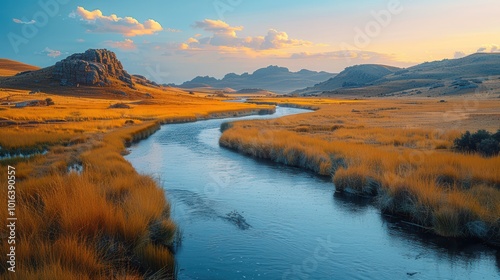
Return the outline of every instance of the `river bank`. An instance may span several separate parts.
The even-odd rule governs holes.
[[[476,155],[457,154],[447,150],[451,146],[455,132],[438,128],[428,129],[415,125],[413,129],[395,128],[399,121],[393,118],[404,113],[403,121],[424,114],[433,114],[433,110],[442,110],[442,106],[427,101],[426,106],[413,107],[410,101],[358,101],[353,103],[341,103],[334,105],[324,105],[315,113],[273,121],[236,122],[226,126],[220,141],[220,145],[254,157],[267,159],[280,163],[307,169],[321,175],[331,176],[337,191],[357,195],[373,197],[381,211],[398,217],[442,236],[480,240],[494,246],[500,246],[500,199],[499,157],[486,158]],[[391,127],[384,128],[376,124],[388,123]],[[493,106],[484,101],[480,106]]]
[[[409,278],[408,273],[418,275],[421,279],[462,278],[493,278],[500,272],[494,250],[476,243],[461,243],[420,232],[403,223],[386,218],[374,207],[370,199],[356,199],[341,195],[335,195],[330,181],[307,172],[266,161],[258,161],[218,146],[221,123],[236,121],[242,119],[221,119],[182,124],[167,125],[147,139],[129,148],[130,152],[125,158],[140,172],[157,178],[165,190],[171,205],[172,216],[182,231],[182,245],[176,253],[179,274],[177,279],[272,279],[308,277],[312,279],[352,278],[365,279]],[[322,244],[331,245],[327,251],[320,251],[327,258],[314,259],[314,252]],[[296,109],[277,107],[277,115],[283,116],[284,112],[308,112]],[[275,116],[254,116],[249,118],[273,118],[263,122],[282,122]],[[312,262],[318,265],[312,270],[308,265]],[[306,117],[309,113],[292,116]]]

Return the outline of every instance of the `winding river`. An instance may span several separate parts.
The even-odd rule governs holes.
[[[172,214],[182,231],[182,244],[176,255],[179,279],[500,279],[500,252],[482,245],[458,243],[422,233],[410,226],[383,216],[369,201],[334,194],[334,187],[330,180],[298,169],[250,158],[220,147],[218,143],[220,123],[236,119],[220,119],[192,123],[167,125],[149,138],[131,147],[131,153],[126,157],[138,171],[156,177],[165,189],[172,208]],[[306,110],[278,107],[276,114],[269,116],[252,116],[238,119],[254,119],[271,118],[307,112]]]

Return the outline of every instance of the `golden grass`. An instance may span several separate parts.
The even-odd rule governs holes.
[[[169,249],[175,230],[175,224],[170,220],[169,207],[163,192],[153,179],[136,173],[132,166],[120,156],[127,138],[134,138],[133,133],[142,133],[149,128],[152,132],[158,127],[154,122],[136,127],[127,127],[108,134],[92,148],[81,154],[81,162],[85,170],[80,174],[51,169],[47,174],[18,181],[17,188],[18,205],[17,212],[18,221],[17,228],[18,237],[17,258],[19,270],[23,270],[20,277],[34,277],[49,278],[53,275],[74,275],[70,278],[83,276],[93,279],[104,279],[114,277],[116,273],[135,276],[155,274],[162,268],[171,275],[174,270],[174,261]],[[164,226],[160,229],[168,234],[169,238],[160,245],[167,260],[156,260],[162,263],[163,267],[153,266],[148,262],[131,263],[135,253],[141,251],[143,247],[158,243],[152,236],[156,236],[158,222]],[[6,214],[2,211],[2,218],[7,219]],[[2,243],[2,249],[6,250],[6,243]],[[7,194],[4,187],[2,195]],[[4,177],[1,183],[6,184]]]
[[[4,59],[0,58],[0,76],[11,76],[23,71],[34,70],[38,70],[39,68],[35,66],[30,65],[15,61],[7,59]]]
[[[272,106],[264,106],[221,102],[214,99],[191,96],[180,91],[151,89],[152,99],[121,100],[111,98],[109,94],[97,99],[90,95],[69,96],[40,93],[29,95],[27,91],[6,89],[0,91],[0,102],[14,102],[26,100],[51,98],[56,102],[54,106],[15,108],[11,105],[0,105],[0,145],[5,153],[28,153],[46,150],[46,154],[26,158],[0,159],[0,167],[4,170],[8,164],[16,166],[17,186],[17,273],[12,279],[143,279],[149,277],[168,279],[175,275],[175,260],[172,252],[175,240],[176,225],[170,217],[170,210],[163,191],[152,178],[137,173],[123,157],[125,146],[145,138],[159,129],[161,123],[173,123],[208,118],[250,114],[272,110]],[[129,103],[130,109],[109,109],[110,105],[119,102]],[[72,165],[81,166],[84,170],[80,173],[68,171]],[[7,252],[7,243],[2,242],[0,250]],[[2,188],[0,192],[1,197],[6,197],[6,188]],[[5,262],[0,273],[5,277],[6,267]],[[0,183],[6,185],[6,176],[1,176]],[[7,219],[5,211],[0,211],[0,218]],[[7,234],[3,228],[1,234]]]
[[[402,217],[425,227],[433,228],[436,233],[446,236],[477,237],[496,243],[500,242],[500,235],[488,234],[499,228],[500,210],[500,157],[484,158],[478,155],[457,154],[451,150],[453,139],[460,135],[460,130],[470,129],[477,124],[477,117],[472,110],[468,112],[469,116],[460,120],[460,126],[450,126],[456,119],[439,120],[439,112],[443,112],[443,105],[434,101],[419,101],[419,107],[408,101],[373,100],[323,105],[317,112],[286,117],[276,120],[250,121],[235,122],[227,127],[220,140],[221,145],[253,156],[308,169],[323,175],[331,175],[337,190],[363,195],[375,195],[382,210]],[[499,100],[478,102],[482,113],[498,114]],[[498,122],[489,122],[488,114],[483,126],[491,130],[497,130]],[[420,116],[435,116],[424,119]],[[374,114],[381,118],[373,119]]]
[[[20,122],[34,121],[45,122],[53,120],[73,122],[122,119],[157,120],[180,117],[208,117],[212,114],[228,112],[247,111],[254,109],[266,108],[267,107],[248,104],[225,102],[221,102],[215,99],[195,97],[188,94],[154,89],[149,91],[155,97],[151,99],[137,99],[120,101],[130,106],[130,109],[110,109],[109,106],[118,102],[109,95],[104,95],[108,99],[100,98],[96,99],[94,95],[68,96],[40,93],[30,95],[28,91],[14,90],[0,91],[0,101],[12,103],[27,100],[52,98],[56,105],[24,108],[15,108],[11,105],[0,106],[0,118]]]
[[[6,128],[2,129],[2,138],[0,138],[0,145],[3,151],[7,152],[11,151],[27,149],[38,150],[38,151],[43,150],[44,146],[59,144],[63,144],[73,138],[75,135],[74,131],[62,132],[64,131],[55,131],[50,129],[42,130],[38,128],[21,128],[18,127],[14,128]]]

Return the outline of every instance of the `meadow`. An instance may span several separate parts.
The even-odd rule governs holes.
[[[150,93],[149,98],[123,97],[110,94],[82,93],[72,91],[54,94],[42,93],[31,94],[26,90],[2,89],[0,93],[0,148],[0,168],[6,173],[9,165],[16,168],[16,274],[7,273],[8,266],[5,262],[0,265],[0,273],[13,279],[173,279],[176,273],[174,253],[180,241],[180,236],[170,214],[170,208],[164,192],[156,180],[146,175],[138,174],[123,157],[127,146],[147,137],[159,129],[161,124],[191,121],[202,119],[272,112],[274,107],[227,102],[195,95],[176,90],[147,88]],[[44,100],[49,98],[53,101],[54,105],[15,108],[17,102],[36,99]],[[8,252],[9,244],[2,242],[1,247],[2,252]],[[7,176],[0,176],[0,184],[7,186]],[[7,188],[2,188],[0,192],[3,198],[7,196]],[[8,214],[1,210],[0,216],[5,222]],[[5,226],[1,231],[2,236],[9,236]],[[127,104],[115,109],[115,104]]]
[[[396,216],[407,222],[439,235],[449,237],[477,239],[500,246],[500,156],[484,157],[477,154],[459,153],[453,150],[453,141],[467,130],[485,129],[495,133],[500,127],[500,99],[484,99],[476,96],[468,98],[426,99],[385,99],[351,100],[308,98],[277,98],[255,99],[248,101],[261,104],[281,104],[316,109],[311,113],[290,116],[274,120],[242,121],[224,125],[220,145],[255,157],[268,159],[288,165],[301,167],[332,178],[336,191],[348,195],[371,197],[384,214]]]

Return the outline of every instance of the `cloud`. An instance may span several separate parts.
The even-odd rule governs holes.
[[[75,40],[77,41],[75,42],[81,43],[85,42],[85,40],[80,38]]]
[[[106,41],[104,42],[108,47],[115,48],[126,51],[132,51],[137,49],[137,47],[132,39],[126,39],[123,41]]]
[[[456,59],[465,57],[467,54],[464,52],[460,51],[456,51],[454,54],[454,58]]]
[[[206,31],[211,32],[215,34],[223,34],[232,37],[236,37],[236,31],[240,31],[243,30],[243,26],[232,27],[228,24],[225,22],[221,20],[216,20],[206,19],[203,21],[197,21],[194,26],[197,28],[200,28]]]
[[[500,48],[499,46],[494,44],[489,44],[491,45],[485,45],[480,47],[477,51],[477,52],[490,53],[495,53],[500,52]]]
[[[36,23],[36,21],[35,20],[27,21],[23,21],[19,19],[15,18],[13,18],[13,22],[17,23],[18,24],[27,24],[27,25]]]
[[[51,48],[46,47],[41,53],[53,58],[55,58],[61,55],[62,54],[61,51],[57,50],[49,49]]]
[[[149,19],[141,23],[133,17],[118,17],[117,15],[113,14],[106,16],[98,9],[91,11],[89,11],[84,8],[79,6],[74,13],[70,13],[69,17],[78,17],[85,22],[84,26],[88,28],[87,32],[98,33],[118,33],[124,36],[129,37],[146,35],[150,35],[163,30],[163,27],[156,20]]]
[[[322,59],[320,60],[329,59],[333,60],[348,59],[371,60],[376,59],[394,60],[396,58],[392,55],[370,51],[354,50],[343,50],[339,51],[323,52],[311,53],[305,52],[295,53],[291,54],[288,58],[293,59]]]
[[[310,41],[291,39],[286,32],[278,31],[274,29],[270,29],[265,36],[245,37],[239,37],[237,32],[243,30],[244,26],[232,26],[222,20],[218,20],[204,19],[206,20],[196,22],[194,26],[212,34],[207,37],[202,37],[199,33],[190,38],[185,42],[179,45],[179,49],[184,50],[218,50],[226,52],[245,52],[250,53],[261,52],[284,49],[299,46],[308,46],[313,45]]]
[[[278,31],[273,29],[270,29],[267,35],[265,36],[261,46],[259,47],[262,49],[278,49],[285,48],[291,46],[295,46],[312,45],[312,43],[307,41],[302,40],[292,39],[289,38],[287,33]]]
[[[190,37],[192,38],[190,38],[185,42],[188,44],[200,43],[199,42],[196,38]]]

